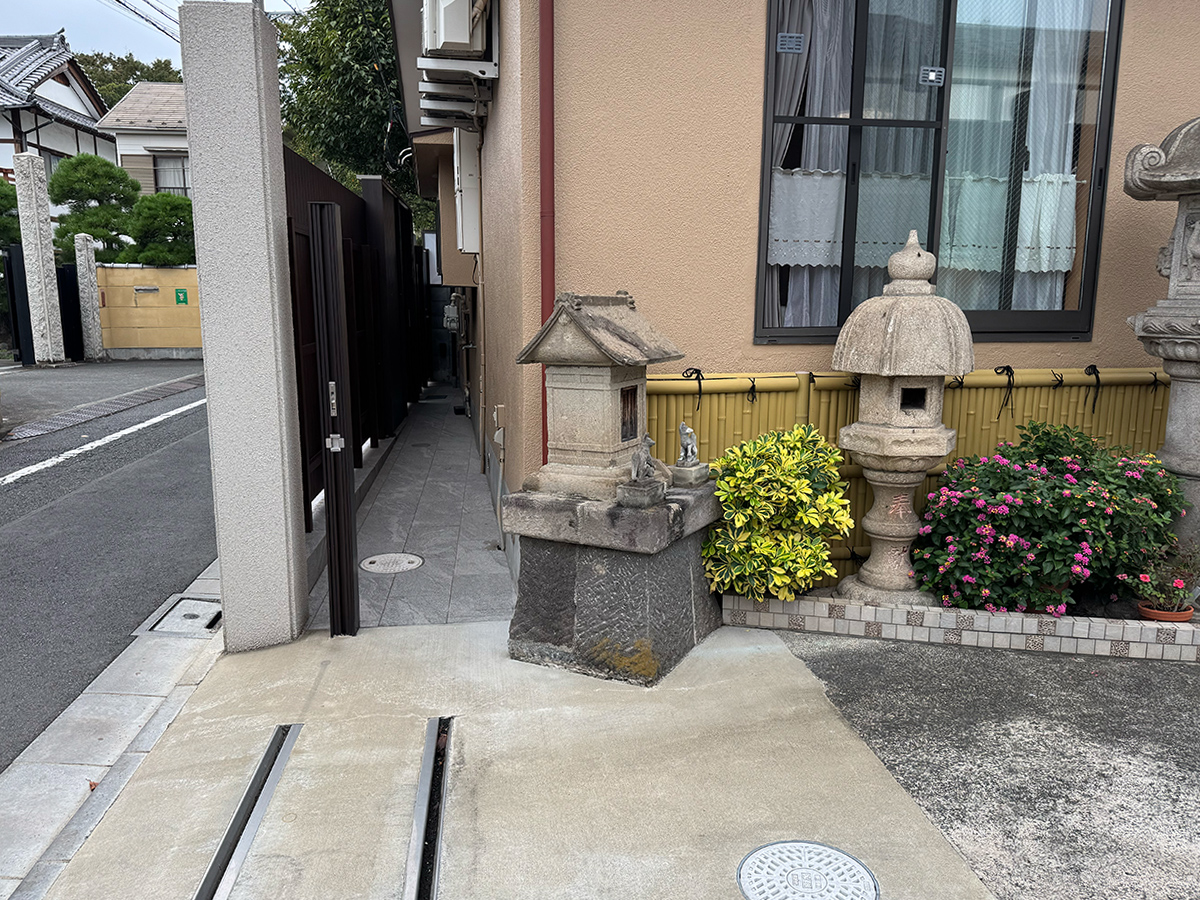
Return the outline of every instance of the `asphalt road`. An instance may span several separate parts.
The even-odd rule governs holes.
[[[828,697],[1000,900],[1198,900],[1200,894],[1200,671],[1194,666],[1156,661],[1024,653],[788,633],[783,641],[826,685]]]
[[[170,594],[182,591],[216,556],[205,405],[196,408],[0,487],[0,771],[8,765],[132,640],[131,634]],[[54,433],[22,441],[0,443],[0,478],[167,412],[204,399],[202,387]],[[14,374],[0,384],[10,400],[19,389]],[[102,398],[89,396],[61,409]]]

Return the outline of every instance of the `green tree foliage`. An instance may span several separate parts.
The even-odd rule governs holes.
[[[154,266],[186,265],[195,263],[195,248],[191,202],[188,198],[168,193],[157,193],[139,197],[127,219],[127,234],[135,241],[120,253],[117,261]]]
[[[59,217],[59,223],[55,230],[55,246],[70,258],[74,255],[74,238],[77,233],[88,233],[103,246],[96,253],[97,261],[114,262],[126,243],[121,236],[126,233],[126,219],[138,196],[141,186],[123,170],[107,160],[91,154],[80,154],[62,161],[49,180],[48,189],[51,203],[68,206],[69,212]]]
[[[17,208],[17,196],[15,188],[0,176],[0,247],[5,247],[10,244],[20,242],[20,232]]]
[[[167,59],[157,59],[149,63],[138,60],[130,52],[123,57],[108,53],[76,53],[74,58],[93,83],[109,107],[113,106],[139,81],[178,83],[182,82],[181,72]]]
[[[277,20],[280,32],[281,109],[294,149],[357,190],[357,174],[381,175],[409,205],[414,215],[414,229],[418,232],[434,228],[434,204],[418,196],[412,163],[399,164],[400,153],[410,145],[404,128],[388,0],[316,0],[305,13]]]

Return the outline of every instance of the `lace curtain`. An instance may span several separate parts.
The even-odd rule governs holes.
[[[939,282],[940,291],[966,308],[997,308],[1006,222],[1016,229],[1014,309],[1062,309],[1064,279],[1075,261],[1077,182],[1073,159],[1081,65],[1097,4],[1092,0],[960,0],[948,145]],[[775,124],[772,135],[765,318],[766,327],[837,326],[848,132],[847,126]],[[886,260],[914,227],[926,241],[933,160],[933,128],[864,127],[853,274],[856,300],[879,292],[886,279]],[[806,54],[776,53],[775,115],[849,117],[854,0],[779,0],[777,30],[806,34]],[[941,32],[940,4],[927,0],[872,0],[868,34],[865,118],[927,120],[935,114],[936,91],[919,84],[914,72],[938,58]],[[1024,24],[1033,34],[1028,121],[1029,163],[1019,193],[1019,210],[1009,211],[1009,159],[1012,153],[1013,103],[1021,62],[1008,51]]]

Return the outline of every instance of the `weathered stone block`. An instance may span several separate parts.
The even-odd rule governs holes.
[[[509,651],[514,659],[561,666],[593,675],[649,685],[655,683],[721,623],[720,597],[710,591],[703,572],[700,550],[706,530],[691,533],[655,555],[521,537],[522,560],[517,605],[510,628]]]

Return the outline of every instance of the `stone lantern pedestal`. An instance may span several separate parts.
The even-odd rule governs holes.
[[[1180,540],[1200,538],[1200,326],[1200,119],[1194,119],[1173,130],[1159,147],[1143,145],[1133,148],[1127,156],[1124,191],[1137,200],[1177,201],[1179,209],[1169,245],[1160,251],[1159,272],[1169,278],[1167,297],[1148,310],[1127,320],[1147,352],[1162,359],[1165,372],[1171,376],[1170,400],[1164,445],[1158,454],[1167,469],[1177,476],[1189,505],[1188,515],[1176,522],[1175,531]]]
[[[680,359],[683,354],[649,325],[627,293],[607,298],[560,294],[553,314],[518,356],[518,362],[546,365],[549,462],[527,478],[523,490],[503,499],[503,530],[520,536],[521,559],[516,606],[509,630],[509,654],[514,659],[569,668],[589,674],[652,685],[720,624],[720,601],[708,588],[699,551],[709,525],[722,515],[712,484],[672,490],[668,468],[650,457],[645,427],[645,370],[649,363]]]
[[[956,433],[942,424],[945,376],[964,375],[974,368],[973,343],[965,314],[949,300],[935,296],[929,280],[936,270],[936,257],[922,250],[913,230],[905,247],[889,259],[890,282],[881,296],[868,299],[853,312],[841,330],[832,361],[835,368],[861,374],[859,419],[840,430],[838,445],[851,453],[874,490],[874,504],[861,523],[871,540],[871,553],[857,574],[844,579],[837,590],[845,597],[865,603],[931,602],[932,595],[918,591],[911,573],[911,547],[921,523],[913,508],[914,493],[930,468],[955,447]]]

